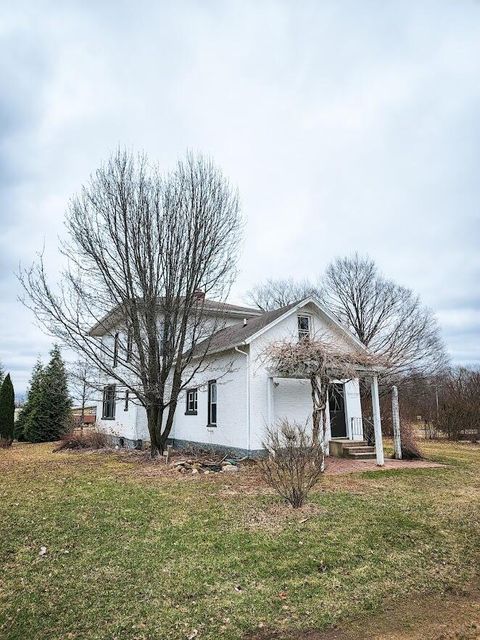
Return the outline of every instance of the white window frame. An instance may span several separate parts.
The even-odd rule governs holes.
[[[299,341],[311,339],[312,335],[312,327],[313,323],[311,315],[306,313],[298,313],[297,316],[297,327],[298,337]],[[308,319],[308,330],[301,329],[300,324],[301,319]]]

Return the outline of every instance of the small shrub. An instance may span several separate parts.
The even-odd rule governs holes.
[[[55,449],[54,451],[58,451],[66,449],[101,449],[106,447],[108,443],[106,434],[97,430],[86,430],[82,431],[73,431],[65,435],[61,438],[60,443]]]
[[[309,492],[319,479],[323,471],[324,454],[321,446],[314,443],[310,431],[307,427],[296,423],[290,423],[286,420],[281,420],[276,427],[268,429],[263,445],[268,452],[269,456],[260,460],[259,465],[262,474],[266,482],[295,509],[303,505]]]
[[[402,459],[421,459],[423,456],[418,446],[415,430],[411,424],[407,422],[403,422],[401,426],[401,443]]]

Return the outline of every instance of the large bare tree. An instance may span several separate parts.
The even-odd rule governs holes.
[[[187,155],[170,174],[163,176],[145,158],[120,150],[92,176],[88,184],[72,199],[65,218],[68,237],[60,246],[68,264],[55,286],[48,279],[43,256],[19,277],[26,293],[24,301],[33,311],[43,327],[95,366],[104,380],[113,380],[146,409],[152,457],[162,452],[171,429],[179,395],[205,364],[209,336],[217,327],[205,312],[205,295],[218,300],[224,300],[235,274],[241,226],[237,193],[214,165],[202,156]],[[194,347],[203,340],[202,351]]]
[[[431,310],[422,304],[420,298],[409,289],[398,285],[382,276],[372,259],[356,254],[350,257],[337,258],[328,266],[322,284],[324,302],[351,331],[374,353],[387,360],[390,366],[388,374],[397,378],[416,373],[425,372],[431,375],[443,369],[447,362],[446,352],[436,319]]]
[[[249,303],[264,311],[268,311],[282,307],[303,299],[311,295],[318,297],[320,293],[319,288],[306,279],[297,281],[291,278],[285,279],[267,279],[266,281],[255,286],[246,293],[246,298]]]

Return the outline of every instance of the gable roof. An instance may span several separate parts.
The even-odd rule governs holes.
[[[285,306],[265,313],[257,317],[249,319],[246,324],[240,323],[222,328],[210,337],[196,345],[194,353],[203,354],[208,345],[208,353],[214,353],[228,350],[244,344],[248,344],[265,331],[269,329],[277,323],[303,307],[309,303],[314,304],[327,321],[340,331],[344,336],[358,348],[366,350],[365,345],[359,341],[357,337],[341,324],[337,318],[323,307],[321,303],[313,297],[309,297]]]
[[[201,302],[203,311],[220,316],[226,316],[232,318],[247,318],[260,316],[263,312],[257,308],[253,308],[207,299],[205,299]],[[93,326],[89,332],[89,336],[101,336],[105,334],[111,329],[121,322],[123,315],[121,307],[117,306],[108,313]]]
[[[262,315],[249,319],[246,325],[239,323],[223,328],[214,333],[212,336],[197,344],[195,349],[195,353],[203,353],[208,344],[208,352],[211,353],[227,350],[246,343],[247,340],[263,329],[271,324],[276,320],[280,318],[291,309],[295,307],[297,303],[291,303],[291,304],[281,308],[267,312],[263,312]]]

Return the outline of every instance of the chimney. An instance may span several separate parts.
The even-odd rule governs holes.
[[[205,293],[204,291],[200,289],[196,289],[193,294],[194,299],[198,301],[203,301],[205,298]]]
[[[247,320],[245,317],[243,320],[243,326],[245,327],[247,324]]]

